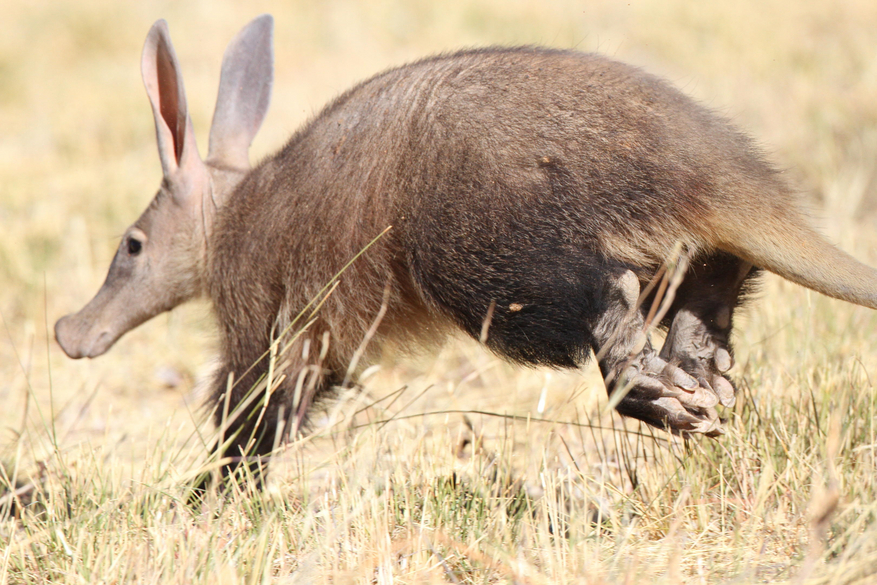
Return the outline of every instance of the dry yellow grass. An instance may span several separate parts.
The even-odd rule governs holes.
[[[733,373],[743,383],[726,438],[680,443],[604,412],[605,394],[596,372],[564,373],[513,369],[464,341],[448,346],[438,358],[388,365],[366,382],[366,394],[347,397],[329,410],[314,436],[281,452],[269,491],[209,501],[201,513],[180,505],[189,472],[204,461],[198,380],[211,356],[211,323],[205,306],[186,306],[139,328],[97,361],[71,362],[51,341],[53,320],[81,306],[97,290],[121,233],[148,202],[160,178],[151,118],[139,75],[139,51],[151,22],[167,17],[184,72],[191,112],[202,149],[206,141],[224,45],[245,22],[262,11],[276,15],[276,77],[271,111],[253,150],[257,157],[271,151],[333,95],[378,70],[430,53],[470,45],[535,43],[603,52],[662,74],[752,132],[805,193],[826,233],[859,257],[876,264],[873,212],[877,205],[877,4],[871,0],[827,1],[749,0],[727,3],[650,0],[631,2],[444,1],[119,3],[108,0],[13,0],[4,4],[0,59],[0,487],[17,481],[31,506],[0,522],[0,583],[95,582],[481,583],[750,582],[864,583],[877,581],[877,323],[875,313],[826,299],[773,278],[737,327],[738,363]]]

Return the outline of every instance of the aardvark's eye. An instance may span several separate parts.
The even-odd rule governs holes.
[[[142,249],[142,242],[134,237],[129,237],[127,244],[127,250],[129,255],[134,256],[138,255]]]

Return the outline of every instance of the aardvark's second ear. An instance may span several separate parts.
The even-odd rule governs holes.
[[[228,46],[224,55],[219,90],[209,138],[208,160],[216,164],[242,169],[249,168],[248,149],[262,123],[268,108],[273,78],[273,52],[272,48],[273,18],[266,14],[256,18],[241,30]]]

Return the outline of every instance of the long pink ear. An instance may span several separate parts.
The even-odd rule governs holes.
[[[273,18],[266,14],[258,17],[245,26],[229,44],[224,55],[219,90],[209,139],[208,160],[215,164],[242,169],[249,168],[248,149],[262,123],[268,107],[273,79],[273,51],[272,46]]]
[[[192,171],[192,166],[202,164],[197,151],[193,129],[188,115],[186,98],[181,71],[169,34],[166,21],[160,20],[154,24],[146,38],[141,61],[142,76],[154,115],[159,154],[164,175],[168,180],[177,181],[184,179],[179,172]]]

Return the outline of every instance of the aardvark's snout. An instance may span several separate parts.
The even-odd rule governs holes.
[[[115,340],[110,332],[97,327],[95,323],[83,319],[77,314],[70,314],[58,320],[54,328],[56,340],[67,356],[73,359],[79,359],[85,357],[94,358],[106,352]]]

